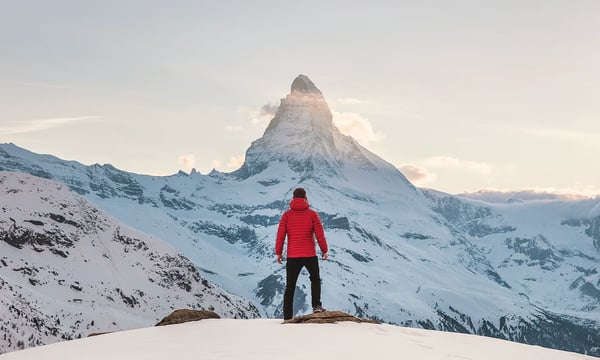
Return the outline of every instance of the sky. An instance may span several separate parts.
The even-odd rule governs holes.
[[[592,196],[600,194],[600,64],[600,2],[593,0],[479,0],[381,1],[359,2],[335,1],[158,1],[154,0],[88,1],[0,0],[0,143],[11,142],[33,151],[88,164],[107,163],[134,173],[166,175],[195,168],[205,174],[213,168],[230,172],[240,166],[250,143],[262,135],[277,106],[298,74],[306,74],[322,90],[340,130],[356,138],[365,147],[398,167],[415,185],[452,193],[472,192],[483,189],[544,191]]]
[[[292,324],[282,324],[281,320],[271,319],[240,320],[236,319],[206,319],[198,321],[117,332],[47,345],[8,353],[0,356],[1,360],[28,360],[35,359],[58,360],[78,360],[83,358],[91,360],[128,360],[132,358],[155,360],[174,358],[181,360],[209,360],[230,359],[263,360],[279,359],[300,360],[312,358],[335,360],[358,359],[395,359],[403,357],[418,360],[484,359],[493,360],[527,359],[562,360],[592,360],[596,357],[475,335],[399,327],[385,324],[356,323],[347,321],[333,324],[306,323]]]

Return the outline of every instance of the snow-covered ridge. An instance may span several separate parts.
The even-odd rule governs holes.
[[[114,331],[152,325],[176,308],[201,308],[213,310],[225,317],[256,317],[259,313],[250,303],[226,292],[205,280],[191,262],[161,240],[134,230],[104,213],[62,184],[21,173],[0,172],[0,353],[87,335],[94,332]]]
[[[388,325],[360,324],[349,322],[333,324],[298,324],[284,325],[278,320],[228,320],[219,319],[128,331],[67,342],[1,355],[0,360],[27,360],[31,359],[62,360],[78,360],[83,358],[89,360],[129,360],[133,358],[149,360],[162,360],[166,358],[175,358],[179,360],[209,360],[232,359],[259,360],[281,359],[300,360],[315,358],[333,360],[362,359],[395,359],[408,358],[416,360],[439,360],[470,359],[502,360],[515,359],[574,360],[597,359],[589,356],[472,335],[404,328]]]

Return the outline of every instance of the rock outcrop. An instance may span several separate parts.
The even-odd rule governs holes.
[[[175,311],[166,317],[161,320],[156,326],[162,326],[175,324],[179,324],[187,322],[196,321],[206,319],[218,319],[221,317],[213,311],[205,310],[180,309]]]
[[[380,324],[376,320],[364,319],[358,318],[347,313],[340,311],[326,311],[319,313],[311,314],[300,316],[284,321],[284,324],[297,323],[335,323],[345,321],[349,321],[361,323],[371,323]]]

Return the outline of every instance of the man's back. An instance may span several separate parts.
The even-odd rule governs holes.
[[[283,249],[283,245],[286,235],[288,239],[287,256],[291,258],[316,256],[315,241],[313,236],[316,236],[319,246],[324,254],[328,249],[325,238],[322,224],[316,212],[309,208],[308,202],[302,198],[294,198],[290,203],[290,209],[283,214],[278,229],[276,245],[276,253],[281,254]]]
[[[283,261],[283,249],[286,235],[288,239],[286,270],[286,288],[284,294],[283,314],[285,319],[291,319],[293,314],[293,300],[297,279],[303,267],[309,271],[311,286],[311,301],[313,308],[313,312],[320,312],[325,311],[321,305],[321,280],[315,246],[315,235],[325,261],[328,259],[328,246],[325,238],[322,224],[317,213],[309,208],[305,190],[297,187],[294,191],[294,197],[290,203],[290,209],[283,214],[279,224],[276,242],[276,261],[281,265]]]

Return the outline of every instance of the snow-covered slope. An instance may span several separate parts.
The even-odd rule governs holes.
[[[152,325],[176,308],[196,308],[211,309],[225,317],[254,317],[259,314],[250,303],[226,292],[202,278],[193,264],[170,246],[153,237],[134,230],[107,215],[62,184],[25,174],[6,172],[0,172],[0,353],[87,335],[94,332],[112,331]]]
[[[600,230],[600,199],[575,201],[541,200],[488,204],[476,201],[471,201],[429,191],[428,195],[434,201],[436,209],[455,231],[465,233],[473,245],[480,251],[510,288],[536,305],[552,312],[566,314],[598,322],[600,318],[598,311],[600,307]]]
[[[32,359],[59,360],[99,359],[128,360],[133,359],[162,360],[166,358],[175,358],[179,360],[209,360],[232,359],[259,360],[279,359],[302,360],[314,358],[333,360],[362,359],[382,359],[443,360],[466,359],[506,360],[514,359],[573,360],[596,359],[589,356],[477,336],[399,327],[388,325],[360,324],[348,322],[335,324],[298,324],[284,325],[276,320],[205,320],[177,325],[133,330],[56,344],[0,355],[0,360],[27,360]]]
[[[542,201],[552,200],[561,201],[583,200],[589,198],[587,197],[578,195],[558,194],[534,191],[515,191],[509,192],[503,191],[481,190],[476,192],[459,194],[460,197],[482,201],[488,203],[512,203],[519,202]]]
[[[337,130],[331,120],[331,113],[321,92],[306,76],[300,75],[292,84],[292,88],[262,137],[251,144],[242,168],[232,173],[190,174],[156,177],[132,174],[107,165],[86,166],[47,155],[34,154],[11,144],[0,145],[0,169],[25,172],[62,182],[125,223],[167,241],[189,258],[210,281],[259,305],[262,316],[280,317],[285,278],[285,268],[275,263],[273,257],[274,237],[280,216],[287,208],[293,189],[298,186],[306,187],[311,205],[321,215],[331,249],[329,262],[321,262],[324,307],[402,325],[480,334],[600,355],[599,315],[600,283],[598,272],[600,253],[600,201],[489,204],[433,191],[417,189],[395,168]],[[297,313],[307,311],[310,288],[306,276],[301,276],[295,302]]]

